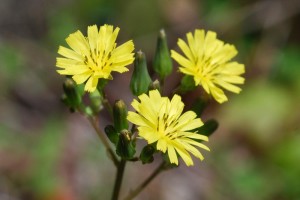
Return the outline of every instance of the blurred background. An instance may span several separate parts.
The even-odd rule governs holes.
[[[56,73],[55,61],[59,44],[66,46],[65,39],[69,34],[79,29],[85,34],[88,25],[109,23],[121,28],[118,40],[119,44],[133,38],[136,50],[142,49],[147,55],[149,68],[155,51],[157,34],[162,27],[167,32],[169,47],[177,49],[177,37],[185,38],[185,33],[200,28],[216,31],[220,39],[235,45],[239,52],[236,60],[246,65],[246,83],[242,87],[243,91],[238,95],[228,93],[229,101],[221,105],[212,102],[203,115],[203,120],[214,118],[220,122],[219,128],[210,138],[209,145],[211,152],[205,154],[206,159],[189,168],[182,165],[177,169],[164,172],[151,183],[136,199],[187,200],[205,199],[210,200],[253,200],[300,200],[300,41],[300,0],[264,0],[260,1],[216,0],[151,0],[147,1],[135,0],[1,0],[0,7],[0,200],[78,200],[109,199],[114,181],[115,169],[107,156],[94,131],[86,119],[77,113],[72,114],[60,101],[63,77]],[[155,162],[147,165],[129,163],[126,168],[121,196],[126,195],[130,189],[135,187],[146,178],[159,163]],[[133,99],[128,88],[132,71],[121,76],[114,74],[114,81],[110,82],[106,89],[109,100],[113,102],[117,99],[123,98],[129,104]],[[166,89],[171,90],[180,80],[181,76],[174,67],[174,73],[166,82]],[[198,94],[193,92],[183,96],[187,104]],[[104,116],[101,123],[102,127],[109,123]]]

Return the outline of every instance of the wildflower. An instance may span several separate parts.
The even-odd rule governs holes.
[[[201,85],[207,93],[212,95],[217,102],[222,103],[228,100],[222,89],[223,88],[234,93],[238,93],[242,90],[234,84],[244,84],[244,78],[239,76],[245,72],[244,65],[230,60],[237,55],[237,51],[233,45],[227,44],[217,39],[215,32],[209,31],[205,34],[204,30],[200,30],[196,29],[193,37],[191,32],[187,33],[187,38],[188,44],[181,39],[178,40],[178,45],[184,54],[184,57],[172,49],[171,53],[171,57],[180,64],[179,71],[194,78],[195,85]]]
[[[100,27],[99,32],[96,25],[88,26],[87,35],[89,36],[85,37],[79,30],[71,34],[66,39],[67,44],[69,45],[71,49],[61,46],[59,48],[58,52],[62,57],[58,57],[57,60],[56,66],[60,68],[57,72],[63,75],[71,75],[75,82],[79,84],[86,82],[85,87],[85,91],[93,92],[96,88],[98,83],[98,79],[112,79],[111,72],[115,71],[121,73],[128,71],[126,66],[132,63],[134,59],[132,51],[134,50],[134,45],[131,40],[117,47],[116,40],[118,33],[120,29],[118,27],[114,29],[112,25],[105,25]]]
[[[208,137],[191,131],[203,125],[203,123],[200,118],[196,118],[196,114],[192,111],[188,111],[182,114],[184,106],[180,96],[176,95],[170,100],[169,98],[161,96],[158,90],[150,90],[149,95],[143,94],[138,97],[140,101],[134,100],[131,104],[137,112],[128,112],[128,116],[127,119],[138,126],[139,136],[147,140],[148,144],[156,143],[156,149],[165,153],[167,152],[170,162],[178,165],[178,160],[177,153],[183,160],[187,166],[193,165],[193,161],[189,153],[191,153],[202,161],[204,159],[203,155],[198,151],[197,147],[209,150],[209,148],[196,140],[201,140],[208,141]]]

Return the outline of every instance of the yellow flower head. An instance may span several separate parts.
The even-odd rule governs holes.
[[[171,57],[180,64],[179,70],[183,73],[194,77],[195,85],[201,85],[207,93],[212,95],[220,104],[228,100],[223,91],[220,87],[235,93],[238,93],[242,90],[234,84],[244,84],[244,78],[239,76],[245,72],[244,65],[230,60],[237,55],[237,51],[233,45],[227,44],[217,39],[215,32],[209,31],[205,34],[204,30],[200,30],[196,29],[193,36],[191,32],[187,33],[187,38],[188,44],[181,39],[178,40],[178,45],[184,54],[184,57],[172,49],[171,53]]]
[[[209,150],[209,148],[196,140],[201,140],[208,141],[208,137],[191,131],[203,125],[202,121],[196,115],[193,111],[189,111],[182,114],[184,106],[180,96],[176,95],[170,100],[166,97],[161,97],[158,90],[151,90],[148,95],[143,94],[138,97],[140,101],[134,100],[131,104],[137,112],[128,112],[128,116],[127,119],[138,126],[139,135],[146,140],[149,144],[157,142],[156,148],[164,153],[167,152],[171,163],[174,163],[178,165],[177,153],[183,159],[187,166],[193,165],[193,161],[190,155],[190,153],[202,160],[205,159],[196,147],[198,147]]]
[[[60,46],[58,52],[62,57],[58,57],[57,60],[56,66],[60,68],[57,72],[63,75],[71,75],[75,82],[78,84],[84,83],[86,80],[85,89],[87,91],[92,92],[96,89],[99,78],[108,79],[112,79],[111,72],[114,71],[121,73],[128,71],[126,66],[132,63],[134,59],[134,55],[132,52],[134,49],[134,45],[131,40],[117,47],[116,40],[118,33],[120,29],[118,27],[114,29],[112,25],[105,25],[100,27],[99,32],[96,25],[88,26],[87,35],[89,36],[85,37],[79,30],[71,34],[66,39],[67,44],[69,45],[71,49]]]

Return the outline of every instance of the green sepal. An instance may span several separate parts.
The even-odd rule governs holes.
[[[141,152],[140,156],[140,160],[141,160],[143,164],[150,163],[152,163],[154,159],[153,154],[154,154],[156,150],[155,149],[152,145],[148,145],[144,147]]]
[[[197,85],[196,87],[195,82],[193,76],[185,75],[181,80],[180,88],[180,92],[186,92],[196,89]]]
[[[72,108],[76,108],[81,104],[82,100],[80,93],[78,91],[76,83],[70,78],[66,78],[66,79],[63,84],[63,88],[65,96],[64,94],[62,97],[62,101],[67,105]]]
[[[112,79],[113,78],[105,79],[101,78],[98,80],[97,89],[101,92],[102,92],[104,88],[108,82],[108,81]]]
[[[167,43],[166,35],[164,29],[160,30],[159,35],[157,41],[157,45],[155,54],[153,64],[154,71],[158,73],[161,79],[163,79],[172,72],[173,68],[172,62],[169,50]]]
[[[135,54],[134,69],[131,79],[130,86],[131,91],[133,95],[138,96],[141,94],[146,93],[151,82],[151,80],[150,76],[148,72],[147,64],[145,54],[141,51],[139,51]]]
[[[116,147],[116,151],[117,155],[119,155],[122,159],[129,160],[133,158],[136,151],[135,148],[134,140],[133,142],[130,138],[130,134],[128,130],[122,130],[120,133],[118,141]]]
[[[219,125],[217,121],[214,119],[209,119],[211,120],[207,120],[204,124],[204,125],[197,129],[197,132],[202,135],[204,135],[208,137],[214,132],[216,131]]]
[[[113,144],[117,145],[119,138],[119,134],[114,127],[114,126],[111,125],[107,125],[104,130],[106,134],[109,139]]]
[[[127,111],[127,107],[123,100],[117,100],[114,105],[113,108],[113,114],[114,122],[114,126],[117,132],[120,132],[125,129],[127,130],[128,128]]]

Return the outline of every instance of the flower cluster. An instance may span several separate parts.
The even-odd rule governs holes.
[[[171,98],[162,96],[158,89],[159,84],[153,82],[149,74],[145,55],[140,51],[134,56],[134,43],[130,40],[117,47],[116,41],[120,29],[109,25],[104,25],[99,28],[95,25],[87,27],[87,38],[80,31],[70,34],[66,41],[70,48],[59,46],[58,53],[63,57],[58,57],[56,64],[58,74],[70,76],[78,84],[84,84],[84,90],[91,93],[91,104],[97,101],[97,105],[85,106],[71,79],[64,85],[66,103],[73,108],[85,112],[88,116],[97,115],[100,110],[103,98],[103,87],[98,87],[99,80],[103,79],[112,80],[112,72],[122,73],[128,71],[127,66],[134,62],[134,70],[130,85],[131,92],[139,98],[133,100],[132,105],[136,112],[131,111],[127,113],[126,104],[120,99],[113,110],[114,125],[108,125],[105,131],[109,139],[116,147],[116,153],[124,160],[131,160],[136,152],[135,147],[135,138],[132,131],[128,130],[128,121],[137,126],[139,138],[145,139],[148,143],[147,147],[156,149],[144,158],[140,155],[140,160],[144,163],[150,162],[154,152],[161,152],[168,156],[170,163],[178,165],[180,156],[188,167],[194,164],[191,154],[201,160],[205,159],[198,149],[210,150],[202,141],[208,141],[208,137],[200,132],[205,125],[194,111],[184,111],[184,104],[180,97],[177,93]],[[172,72],[173,67],[171,57],[179,64],[179,71],[188,76],[192,77],[195,87],[199,85],[219,103],[228,101],[223,89],[236,93],[242,90],[235,84],[244,84],[244,78],[240,76],[245,72],[244,65],[231,60],[238,53],[233,45],[226,44],[216,38],[216,33],[197,29],[194,34],[187,32],[187,43],[180,38],[177,44],[184,54],[182,55],[171,49],[171,55],[167,46],[166,35],[164,31],[160,31],[154,62],[154,70],[162,80]],[[113,151],[109,151],[115,163],[119,162]],[[105,146],[109,149],[108,143],[104,141]],[[98,95],[94,92],[99,90]]]

